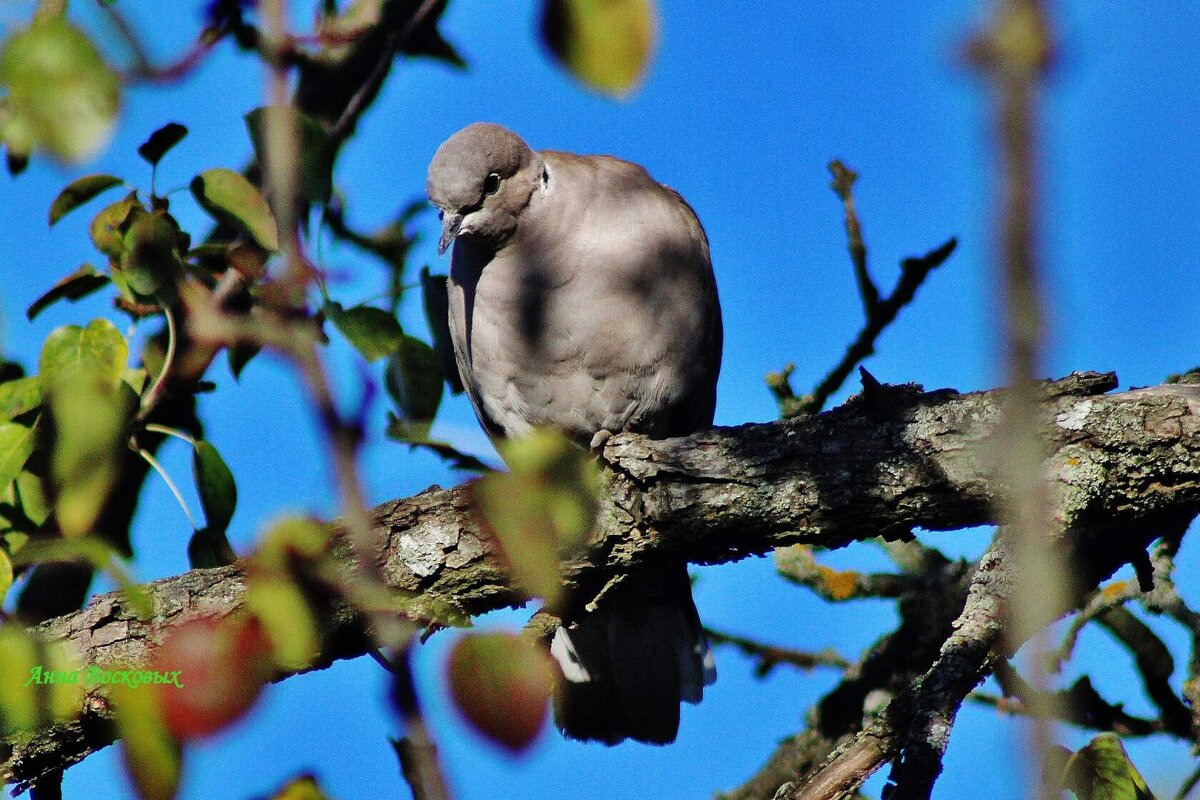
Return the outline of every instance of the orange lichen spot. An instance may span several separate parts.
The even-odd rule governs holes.
[[[1103,587],[1102,592],[1103,596],[1110,599],[1118,597],[1128,592],[1130,583],[1127,581],[1121,580],[1111,582]]]
[[[818,566],[818,571],[822,582],[831,600],[842,601],[853,597],[856,593],[859,574],[854,571],[839,571],[823,566]]]

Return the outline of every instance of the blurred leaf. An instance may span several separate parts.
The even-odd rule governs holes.
[[[12,585],[14,576],[12,563],[6,551],[0,546],[0,607],[4,603],[8,592]]]
[[[35,433],[33,428],[11,422],[0,424],[0,491],[4,490],[18,475],[33,452],[35,443]]]
[[[171,122],[153,132],[147,140],[137,148],[138,154],[152,166],[156,166],[163,156],[187,135],[188,129],[184,126],[175,122]]]
[[[553,608],[563,592],[558,566],[560,559],[574,553],[584,542],[591,529],[597,510],[598,474],[596,466],[586,452],[554,430],[541,428],[526,436],[501,443],[499,450],[511,470],[506,473],[492,473],[469,485],[469,495],[485,526],[495,537],[510,567],[514,583],[528,595],[542,597]]]
[[[414,337],[403,336],[399,349],[389,357],[385,373],[385,386],[395,405],[402,422],[424,424],[427,433],[429,423],[433,420],[442,399],[443,381],[436,354],[430,346]]]
[[[25,155],[31,147],[42,147],[55,157],[66,161],[81,161],[95,154],[107,141],[114,124],[120,101],[120,84],[118,76],[105,62],[100,52],[86,35],[69,24],[63,16],[36,17],[30,27],[9,37],[0,50],[0,83],[8,87],[7,110],[0,135],[12,151]]]
[[[544,0],[542,23],[543,39],[554,57],[578,79],[592,88],[617,97],[627,95],[643,81],[654,51],[657,36],[658,16],[654,0]]]
[[[405,337],[395,317],[387,312],[371,306],[356,306],[346,310],[339,303],[328,302],[322,307],[327,317],[349,342],[369,363],[399,351]]]
[[[84,264],[70,274],[61,279],[29,306],[26,312],[27,319],[32,322],[45,308],[62,299],[77,300],[107,285],[110,281],[108,276],[99,272],[90,264]]]
[[[49,516],[50,510],[42,477],[24,470],[17,476],[16,486],[22,512],[36,526],[42,525]]]
[[[1075,793],[1080,800],[1154,800],[1154,795],[1150,791],[1145,781],[1131,761],[1119,737],[1113,733],[1101,733],[1067,760],[1061,785]]]
[[[58,382],[76,372],[86,372],[91,378],[102,381],[105,386],[113,387],[119,382],[125,370],[128,357],[128,347],[125,339],[114,325],[105,318],[94,319],[85,329],[74,325],[60,327],[51,332],[43,344],[39,360],[39,376],[42,393],[47,395],[51,393]]]
[[[123,241],[120,268],[129,288],[143,298],[158,298],[163,292],[173,296],[175,282],[183,267],[180,256],[181,234],[175,221],[163,211],[148,212],[138,207],[131,210],[124,223]]]
[[[49,224],[52,226],[69,212],[89,201],[104,191],[122,183],[121,179],[111,175],[103,174],[93,174],[78,178],[62,190],[52,203],[49,213]]]
[[[0,383],[0,421],[10,421],[39,407],[42,401],[41,384],[38,376],[29,376]]]
[[[329,800],[315,777],[311,775],[303,775],[289,781],[271,796],[269,800]]]
[[[124,238],[121,231],[127,218],[133,209],[142,207],[135,190],[121,200],[109,205],[98,213],[91,223],[89,230],[90,236],[97,249],[111,259],[119,259],[124,252]]]
[[[136,689],[120,684],[112,687],[111,696],[115,707],[117,728],[125,768],[141,800],[172,800],[178,791],[182,762],[181,747],[165,726],[158,700],[169,693],[186,691],[173,686],[141,687]]]
[[[123,383],[114,388],[94,372],[77,371],[56,381],[49,395],[54,422],[54,443],[51,455],[51,473],[55,490],[54,514],[65,537],[72,538],[89,533],[117,480],[127,433],[127,423],[136,405],[136,398]]]
[[[454,353],[449,324],[449,305],[446,275],[431,275],[427,265],[420,270],[420,279],[422,287],[424,307],[440,369],[453,394],[461,394],[464,390]]]
[[[258,162],[265,165],[267,148],[266,135],[268,114],[295,113],[299,136],[300,154],[300,189],[303,197],[313,203],[324,205],[328,202],[332,193],[332,172],[334,152],[329,133],[321,124],[311,117],[291,109],[286,110],[275,107],[259,107],[246,114],[245,119]]]
[[[202,569],[226,566],[235,562],[237,557],[230,544],[224,530],[215,530],[205,527],[193,532],[189,540],[187,550],[190,568],[195,569]]]
[[[237,504],[237,490],[233,475],[215,447],[209,442],[197,439],[194,444],[193,459],[193,472],[196,488],[204,510],[207,527],[214,532],[221,533],[227,529]]]
[[[227,169],[217,168],[208,170],[195,177],[190,184],[191,192],[199,204],[219,222],[231,225],[245,231],[261,246],[270,251],[278,251],[278,231],[276,222],[267,203],[258,190],[241,174]]]
[[[246,607],[261,623],[270,643],[275,663],[283,669],[295,671],[310,667],[319,653],[320,639],[316,620],[308,602],[299,586],[285,574],[270,572],[256,572],[251,570],[245,601]]]
[[[554,683],[554,673],[545,652],[515,634],[497,631],[485,633],[465,633],[456,643],[449,657],[447,681],[457,709],[484,736],[513,752],[521,752],[530,746],[544,727],[548,716],[547,707]]]
[[[327,526],[310,517],[285,517],[272,525],[262,537],[255,558],[255,563],[269,571],[282,572],[288,570],[291,557],[314,558],[325,553],[330,544],[330,531]]]
[[[0,626],[0,724],[0,731],[28,730],[36,726],[39,720],[38,693],[33,684],[26,686],[38,662],[37,645],[33,638],[19,623],[7,622]]]

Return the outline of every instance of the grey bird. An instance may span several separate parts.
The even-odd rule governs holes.
[[[448,290],[450,332],[460,377],[483,428],[493,437],[514,437],[543,425],[554,426],[584,446],[598,447],[610,435],[627,430],[659,438],[682,436],[712,426],[723,336],[721,316],[707,237],[694,211],[677,192],[653,180],[643,167],[618,158],[532,150],[520,137],[500,125],[476,122],[453,135],[438,148],[429,167],[426,193],[441,213],[440,254],[453,244]],[[670,563],[630,577],[602,599],[595,610],[566,618],[550,646],[563,674],[555,706],[557,724],[568,737],[616,743],[626,738],[664,744],[676,739],[681,701],[696,703],[717,674],[693,601],[685,563]]]

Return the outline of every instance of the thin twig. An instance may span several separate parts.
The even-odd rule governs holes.
[[[880,299],[878,290],[868,271],[867,250],[862,236],[861,225],[857,214],[852,188],[858,177],[858,173],[845,166],[840,160],[833,160],[828,167],[833,177],[831,187],[842,201],[844,209],[847,246],[851,259],[866,319],[870,320],[877,311]]]
[[[704,632],[713,645],[729,645],[755,660],[755,676],[761,678],[766,677],[775,667],[784,664],[793,666],[806,671],[819,667],[830,667],[841,669],[849,667],[850,663],[835,652],[829,649],[816,652],[804,651],[768,644],[737,635],[725,633],[706,627]]]
[[[952,238],[938,248],[919,258],[906,258],[901,265],[901,275],[889,296],[881,301],[878,288],[869,274],[866,248],[853,194],[853,186],[859,175],[838,159],[828,165],[833,178],[831,187],[843,204],[847,244],[865,317],[865,325],[851,344],[840,362],[831,370],[810,395],[796,397],[789,380],[795,366],[787,364],[782,371],[768,374],[765,382],[775,396],[783,418],[813,414],[822,410],[829,398],[841,388],[847,378],[862,361],[874,353],[875,341],[895,319],[901,309],[910,303],[930,272],[945,261],[956,247],[956,239]]]

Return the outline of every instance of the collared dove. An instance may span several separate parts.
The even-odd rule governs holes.
[[[531,150],[521,138],[497,124],[475,123],[456,133],[439,147],[428,169],[427,193],[443,219],[439,253],[454,245],[448,286],[450,329],[460,376],[483,428],[494,437],[519,436],[542,424],[555,427],[583,445],[597,447],[614,432],[633,431],[659,438],[685,435],[712,425],[723,335],[721,317],[706,235],[694,211],[675,191],[654,181],[642,167],[617,158]],[[615,743],[627,738],[666,744],[676,739],[680,701],[697,703],[717,672],[692,599],[685,563],[671,563],[628,578],[589,612],[581,611],[556,632],[550,649],[564,673],[555,707],[558,725],[568,737]]]

